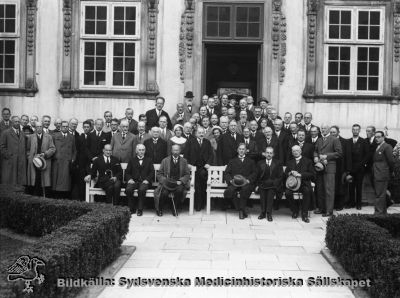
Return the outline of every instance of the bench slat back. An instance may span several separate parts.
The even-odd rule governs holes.
[[[224,179],[223,175],[226,168],[226,166],[210,166],[208,170],[208,185],[210,185],[212,187],[226,187],[227,185],[224,180]]]

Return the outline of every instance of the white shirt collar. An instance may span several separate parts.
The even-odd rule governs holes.
[[[301,157],[302,156],[295,158],[295,159],[297,162],[300,161]]]

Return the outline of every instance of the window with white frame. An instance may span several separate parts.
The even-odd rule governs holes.
[[[350,7],[337,7],[332,6],[325,9],[324,59],[324,93],[329,94],[362,94],[379,95],[383,93],[384,37],[384,15],[385,11],[384,8]]]
[[[7,87],[17,87],[18,83],[18,63],[20,34],[19,31],[19,2],[6,1],[0,4],[0,86]]]
[[[140,3],[114,2],[83,2],[81,5],[81,11],[80,80],[80,85],[82,88],[105,89],[138,89],[139,83],[139,68],[140,32]]]

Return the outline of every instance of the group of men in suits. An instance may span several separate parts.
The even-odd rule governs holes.
[[[296,113],[292,121],[292,113],[286,112],[282,119],[266,98],[260,98],[256,106],[251,95],[241,99],[237,103],[235,98],[229,99],[227,95],[207,97],[203,96],[199,108],[194,102],[193,92],[187,91],[183,102],[176,105],[176,113],[171,117],[163,110],[166,101],[162,96],[156,99],[154,108],[139,116],[139,121],[133,120],[134,110],[127,108],[123,119],[113,118],[112,111],[106,111],[103,119],[88,119],[82,123],[83,134],[77,132],[78,119],[73,118],[69,122],[55,119],[55,129],[50,131],[51,117],[46,115],[32,122],[25,114],[22,122],[18,116],[12,116],[8,107],[2,110],[2,119],[0,123],[2,172],[1,182],[5,183],[29,185],[30,192],[38,194],[49,188],[56,197],[71,197],[83,200],[85,196],[85,181],[98,176],[98,182],[106,191],[108,202],[120,203],[119,193],[121,178],[120,163],[129,163],[125,176],[127,198],[132,211],[142,216],[145,195],[153,180],[154,164],[162,164],[170,170],[176,164],[164,163],[165,158],[174,163],[173,155],[179,151],[179,161],[196,167],[195,188],[195,210],[201,210],[205,206],[207,171],[210,165],[227,165],[225,173],[227,184],[226,197],[232,198],[241,218],[246,217],[245,207],[248,197],[257,185],[261,197],[261,208],[260,219],[272,220],[272,209],[278,209],[280,200],[283,194],[292,201],[290,191],[284,189],[284,180],[289,174],[302,180],[300,190],[303,195],[301,214],[303,220],[307,222],[306,210],[316,207],[315,213],[321,213],[325,216],[332,215],[334,207],[338,210],[344,207],[361,209],[362,182],[365,173],[371,172],[380,197],[385,191],[385,184],[379,182],[388,176],[381,173],[383,155],[390,173],[391,161],[388,156],[390,139],[383,138],[383,145],[379,145],[380,134],[372,126],[367,128],[368,141],[360,137],[361,126],[355,124],[352,128],[353,137],[349,139],[341,138],[338,127],[325,125],[320,128],[312,123],[312,113]],[[168,149],[168,142],[174,135],[172,129],[178,126],[183,130],[182,137],[186,139],[185,146],[175,150]],[[33,158],[39,155],[47,161],[47,170],[39,170],[33,166]],[[234,175],[242,175],[247,182],[236,191]],[[293,217],[297,217],[300,210],[298,203],[293,201],[290,205]],[[349,186],[348,201],[343,200],[343,183]],[[165,202],[165,189],[159,193],[159,202]],[[174,204],[179,205],[183,192],[175,197]],[[323,170],[319,172],[314,171],[315,164],[322,165]],[[162,215],[163,203],[157,206],[157,214]],[[385,212],[384,207],[377,207],[377,212]],[[139,195],[136,201],[133,195],[136,189]],[[311,186],[311,181],[315,181],[315,190]]]

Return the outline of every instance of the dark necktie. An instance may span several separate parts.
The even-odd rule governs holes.
[[[188,109],[191,114],[192,108],[191,106],[190,106],[188,106]]]
[[[125,140],[126,135],[124,134],[122,134],[122,139]]]
[[[19,138],[20,132],[19,130],[18,130],[16,130],[16,133]]]
[[[100,137],[100,132],[97,132],[97,137]]]
[[[139,134],[139,141],[141,141],[143,137],[143,134]]]
[[[231,134],[232,138],[234,138],[236,140],[235,134],[233,133]]]
[[[110,160],[108,156],[107,159],[107,165],[110,165]]]
[[[177,164],[178,159],[177,158],[173,158],[174,165],[175,164]]]
[[[201,148],[202,142],[202,140],[200,139],[198,141]]]
[[[267,143],[269,146],[270,143],[270,139],[267,139]]]

